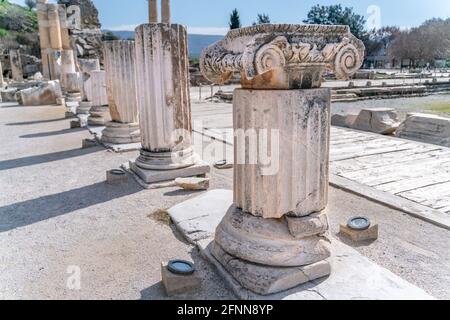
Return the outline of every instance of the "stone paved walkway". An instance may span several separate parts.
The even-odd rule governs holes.
[[[450,148],[427,144],[343,128],[333,127],[331,138],[331,173],[377,190],[409,200],[450,216]],[[231,146],[233,142],[232,127],[232,105],[224,103],[193,103],[193,116],[198,128],[203,128],[204,134],[226,141]]]

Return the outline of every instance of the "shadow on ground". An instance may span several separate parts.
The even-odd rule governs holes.
[[[67,118],[58,118],[56,119],[50,119],[33,121],[23,122],[7,123],[6,126],[18,126],[33,125],[46,123],[57,122],[61,121],[68,120]]]
[[[45,163],[57,161],[72,158],[79,157],[96,152],[103,151],[105,150],[100,147],[92,147],[94,148],[80,149],[76,149],[46,154],[26,157],[2,161],[0,161],[0,171],[29,166]]]
[[[37,138],[54,136],[67,134],[72,133],[76,133],[81,131],[85,131],[85,128],[78,128],[74,129],[66,129],[55,131],[50,132],[46,132],[31,134],[20,136],[20,138]]]
[[[135,183],[130,183],[120,186],[112,186],[105,183],[107,182],[102,182],[56,194],[45,196],[39,198],[0,207],[0,233],[39,222],[86,208],[120,198],[142,191],[142,188]]]

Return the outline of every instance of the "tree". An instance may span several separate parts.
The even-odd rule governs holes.
[[[367,56],[372,56],[380,54],[385,54],[393,42],[400,33],[400,28],[395,26],[387,26],[377,29],[371,30],[368,34],[368,38],[365,43]]]
[[[271,22],[270,18],[268,14],[258,14],[257,19],[257,21],[253,23],[254,27],[255,25],[264,24],[270,24]]]
[[[436,59],[446,58],[450,53],[450,19],[445,20],[439,19],[431,19],[422,24],[421,26],[400,32],[396,37],[389,49],[388,53],[390,57],[402,61],[407,59],[411,62],[409,66],[414,68],[418,66],[419,62],[434,64]]]
[[[239,13],[237,9],[234,9],[231,14],[230,17],[230,19],[229,26],[231,30],[241,28],[241,23]]]
[[[352,8],[345,7],[344,9],[341,5],[333,5],[327,6],[315,5],[309,12],[306,19],[302,22],[310,24],[338,25],[348,25],[352,33],[358,38],[365,42],[368,37],[365,27],[366,21],[364,17],[355,13]]]
[[[28,7],[30,11],[35,8],[36,8],[37,2],[36,4],[36,0],[25,0],[25,3],[27,7]]]
[[[121,39],[117,36],[111,31],[105,31],[102,36],[102,41],[108,41],[119,40]]]

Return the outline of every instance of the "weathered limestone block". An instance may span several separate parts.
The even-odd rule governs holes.
[[[397,113],[396,113],[395,109],[387,108],[375,108],[373,109],[365,109],[361,110],[361,111],[353,124],[352,128],[359,130],[372,132],[382,134],[393,134],[400,124]]]
[[[18,89],[16,88],[7,88],[9,89],[4,89],[0,91],[2,102],[17,102],[16,95],[16,94],[18,91]]]
[[[4,87],[6,84],[6,83],[3,76],[3,70],[2,65],[0,60],[0,89]]]
[[[19,50],[10,50],[10,61],[12,73],[12,77],[14,81],[23,81],[23,74],[21,58]]]
[[[327,215],[325,211],[314,213],[309,216],[303,217],[286,217],[286,218],[291,235],[299,239],[318,235],[322,235],[326,233],[329,227]]]
[[[193,177],[189,178],[178,178],[174,181],[177,186],[186,190],[208,190],[210,186],[210,179],[208,178],[202,178]]]
[[[37,87],[26,89],[20,91],[20,104],[27,106],[33,106],[48,105],[57,104],[57,100],[62,97],[62,93],[59,81],[55,80],[56,81],[49,81],[43,82]]]
[[[192,130],[189,85],[189,69],[187,45],[187,32],[185,27],[177,24],[162,24],[155,23],[141,25],[136,28],[136,69],[137,101],[139,113],[142,142],[141,154],[135,161],[130,163],[130,168],[147,183],[170,180],[174,178],[205,174],[210,171],[210,167],[200,160],[199,156],[193,151],[191,139]]]
[[[352,128],[358,116],[359,115],[348,114],[350,115],[344,115],[336,114],[331,116],[331,124],[334,126],[344,127],[348,128]]]
[[[330,242],[326,235],[314,235],[300,240],[291,234],[285,219],[266,219],[252,216],[233,206],[229,210],[224,218],[216,230],[215,241],[218,244],[228,253],[243,260],[268,266],[296,267],[315,263],[328,258],[330,255]]]
[[[200,66],[205,77],[216,84],[221,84],[229,80],[235,72],[241,72],[243,88],[274,89],[304,89],[320,87],[323,73],[327,69],[333,71],[338,79],[347,79],[358,71],[362,64],[365,50],[363,43],[352,35],[348,26],[300,25],[274,24],[267,24],[233,30],[228,33],[224,39],[208,47],[202,54]]]
[[[268,295],[288,290],[305,283],[328,276],[331,272],[331,264],[326,260],[320,261],[316,263],[301,267],[273,267],[250,263],[229,254],[216,243],[213,243],[211,250],[213,255],[230,273],[242,286],[256,293],[263,295]]]
[[[235,157],[234,188],[236,205],[246,212],[266,218],[279,218],[286,214],[293,216],[302,216],[321,211],[327,206],[328,196],[330,108],[330,90],[325,88],[306,90],[253,90],[239,89],[235,90],[234,109],[234,122],[237,151]]]
[[[191,275],[178,275],[173,273],[169,271],[168,266],[168,262],[161,262],[161,277],[164,288],[166,292],[169,297],[171,296],[183,294],[197,290],[201,288],[202,282],[201,276],[199,274],[197,270]]]
[[[412,113],[407,116],[407,118],[399,127],[396,133],[396,137],[407,139],[439,145],[443,146],[450,147],[450,118],[443,117],[429,114]]]
[[[106,124],[106,129],[103,131],[102,138],[103,142],[118,143],[132,143],[140,141],[140,134],[138,120],[138,111],[136,91],[135,60],[135,46],[133,41],[110,41],[104,43],[104,53],[107,89],[109,109],[112,121]]]
[[[79,68],[80,68],[81,75],[80,79],[81,83],[82,101],[88,101],[87,91],[89,90],[89,89],[86,84],[86,83],[90,77],[90,72],[100,70],[100,63],[99,59],[78,59]]]

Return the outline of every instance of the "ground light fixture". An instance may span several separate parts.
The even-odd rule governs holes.
[[[195,268],[193,264],[187,261],[181,260],[173,260],[168,263],[168,270],[173,273],[179,275],[191,275],[195,272]]]
[[[353,217],[349,219],[347,225],[350,229],[360,231],[366,230],[370,228],[371,224],[370,220],[368,218],[364,217]]]

